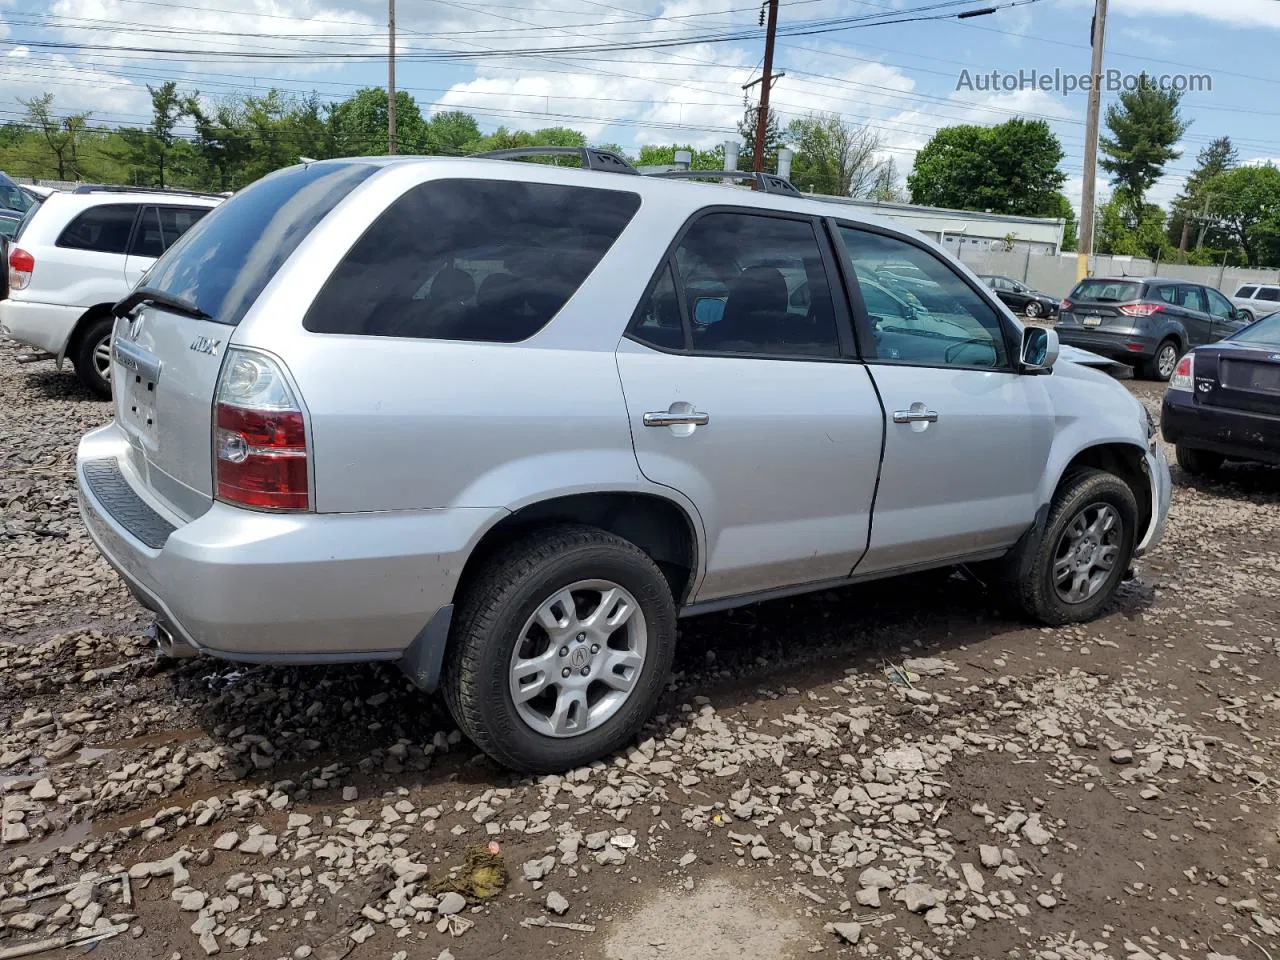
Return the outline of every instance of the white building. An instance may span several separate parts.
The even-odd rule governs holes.
[[[1057,255],[1061,250],[1065,226],[1063,219],[1036,218],[969,211],[961,211],[899,203],[891,203],[823,196],[824,200],[848,204],[862,212],[877,215],[918,231],[959,256],[962,250],[1013,250],[1038,254]]]

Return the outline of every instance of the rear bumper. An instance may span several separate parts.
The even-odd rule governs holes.
[[[1162,404],[1161,429],[1166,442],[1217,453],[1230,458],[1280,465],[1280,417],[1194,403],[1190,393],[1185,391],[1167,391]]]
[[[1089,351],[1113,360],[1131,365],[1141,360],[1148,360],[1154,356],[1157,344],[1156,339],[1144,333],[1124,330],[1114,331],[1059,326],[1055,328],[1060,342]]]
[[[61,357],[78,322],[85,311],[82,307],[40,303],[10,299],[0,300],[0,333],[16,341]]]
[[[265,514],[214,502],[202,516],[184,524],[148,497],[126,464],[124,435],[112,424],[85,436],[76,468],[80,511],[92,539],[142,603],[157,613],[180,641],[213,656],[245,662],[322,663],[401,659],[433,620],[450,605],[464,563],[479,535],[505,511],[475,508],[356,514]],[[118,444],[119,457],[105,456]]]

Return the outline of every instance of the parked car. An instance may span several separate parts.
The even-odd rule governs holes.
[[[1196,348],[1181,358],[1162,403],[1162,432],[1166,441],[1175,445],[1178,464],[1190,474],[1204,474],[1216,471],[1226,459],[1250,461],[1280,465],[1280,312],[1264,316],[1251,325],[1216,344]]]
[[[1146,409],[1111,377],[1060,359],[1053,330],[1021,327],[974,275],[917,233],[815,198],[634,175],[470,158],[365,158],[317,162],[276,172],[241,191],[195,226],[118,306],[113,351],[115,421],[83,437],[76,465],[82,512],[92,539],[157,619],[167,647],[255,663],[397,662],[423,690],[441,689],[460,728],[497,761],[524,770],[566,770],[617,750],[635,736],[665,689],[680,617],[918,570],[989,561],[985,577],[1038,622],[1063,625],[1099,615],[1138,556],[1160,541],[1171,496],[1168,470]],[[910,262],[957,311],[916,327],[873,317],[856,267],[893,258]]]
[[[38,202],[38,197],[25,188],[18,184],[2,172],[0,172],[0,211],[9,211],[20,215],[25,213],[34,203]]]
[[[16,234],[25,214],[6,209],[0,209],[0,238],[8,239],[12,239]]]
[[[74,192],[50,194],[24,221],[16,237],[9,243],[7,282],[0,285],[0,333],[56,357],[59,367],[69,357],[80,380],[99,397],[111,397],[109,340],[113,323],[110,307],[128,292],[158,257],[221,199],[181,193],[83,187]]]
[[[1241,311],[1243,319],[1252,322],[1257,318],[1280,310],[1280,286],[1264,284],[1248,284],[1240,287],[1231,299],[1233,305]]]
[[[1056,328],[1061,341],[1133,366],[1138,377],[1166,382],[1175,370],[1178,360],[1188,349],[1223,339],[1248,325],[1242,314],[1221,292],[1203,285],[1163,278],[1090,278],[1079,282],[1062,305]]]
[[[1051,318],[1057,314],[1059,307],[1059,299],[1049,294],[1034,290],[1019,281],[1003,276],[980,275],[980,279],[995,291],[1000,300],[1017,312],[1023,313],[1028,319]]]

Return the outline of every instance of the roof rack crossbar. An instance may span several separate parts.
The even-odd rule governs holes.
[[[473,154],[474,158],[495,159],[517,159],[544,156],[575,156],[579,158],[584,169],[635,175],[639,173],[626,159],[613,152],[589,147],[536,146],[495,150]]]
[[[143,187],[137,186],[101,184],[78,184],[71,192],[75,194],[104,193],[147,193],[168,194],[197,197],[212,199],[225,199],[220,194],[176,188]]]
[[[728,170],[721,171],[699,170],[681,170],[650,173],[646,176],[669,179],[694,179],[713,180],[734,179],[754,182],[760,191],[765,193],[794,196],[801,196],[800,191],[785,178],[767,172]]]

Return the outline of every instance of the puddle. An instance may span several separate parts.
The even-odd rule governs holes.
[[[2,853],[15,857],[21,855],[33,860],[52,854],[61,847],[72,847],[80,845],[90,839],[95,834],[93,822],[87,821],[73,824],[49,834],[41,839],[7,847]]]

